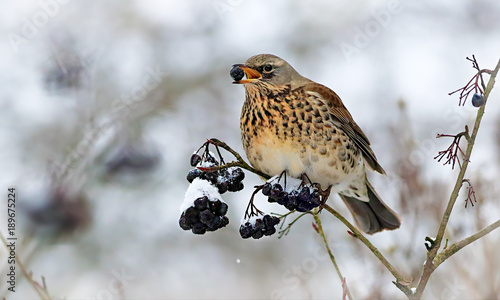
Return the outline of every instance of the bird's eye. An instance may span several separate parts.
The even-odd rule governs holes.
[[[266,64],[263,68],[263,71],[266,72],[271,72],[273,70],[273,66],[269,64],[267,66]]]

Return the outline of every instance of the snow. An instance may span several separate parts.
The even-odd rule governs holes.
[[[208,181],[197,178],[195,178],[189,186],[185,194],[184,200],[180,207],[181,215],[189,207],[193,206],[195,200],[200,197],[207,196],[210,201],[214,201],[219,200],[223,202],[222,198],[216,187],[212,185]]]
[[[204,159],[202,159],[197,165],[196,167],[201,167],[208,168],[216,166],[214,164],[214,163],[208,161]],[[208,156],[215,158],[216,156],[213,152],[209,151],[208,154]]]
[[[250,218],[245,218],[245,217],[240,220],[240,224],[243,225],[247,223],[248,221],[254,228],[257,219],[262,218],[262,216],[258,215],[252,215],[254,216],[250,216]]]
[[[207,168],[214,167],[215,165],[214,163],[202,160],[201,162],[200,160],[200,164],[199,162],[196,167],[200,167]]]
[[[290,175],[286,174],[282,176],[281,176],[281,180],[279,180],[280,176],[280,175],[277,175],[268,180],[267,182],[271,184],[277,183],[279,181],[282,186],[287,193],[290,193],[295,190],[298,190],[299,186],[302,184],[302,180],[290,176]],[[285,187],[285,183],[286,181],[286,185]]]
[[[218,183],[220,183],[224,181],[228,182],[234,180],[233,171],[236,169],[238,169],[238,167],[229,167],[231,168],[227,168],[227,173],[224,172],[224,173],[221,172],[217,179]]]

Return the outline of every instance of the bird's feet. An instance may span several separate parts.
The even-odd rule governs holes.
[[[319,212],[323,209],[328,199],[331,192],[332,185],[330,185],[327,189],[323,190],[319,187],[318,186],[318,190],[320,195],[320,201],[321,203],[319,207]]]

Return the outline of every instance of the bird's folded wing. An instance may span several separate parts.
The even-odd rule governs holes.
[[[385,174],[384,169],[380,166],[374,153],[370,146],[370,142],[360,127],[355,122],[350,114],[343,104],[339,96],[334,91],[323,85],[312,82],[305,85],[305,90],[308,94],[322,99],[328,107],[334,124],[345,132],[350,139],[357,145],[362,152],[365,159],[369,166],[374,170],[382,174]]]

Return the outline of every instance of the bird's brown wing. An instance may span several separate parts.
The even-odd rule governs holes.
[[[319,96],[325,103],[328,107],[335,125],[344,131],[347,135],[359,148],[362,152],[365,159],[369,166],[374,170],[382,174],[385,174],[384,169],[380,166],[374,153],[370,146],[370,142],[360,127],[356,124],[351,115],[343,104],[339,96],[334,91],[323,85],[313,82],[305,84],[305,91]]]

